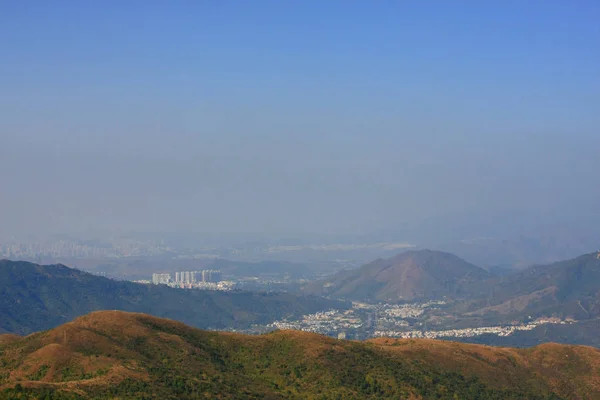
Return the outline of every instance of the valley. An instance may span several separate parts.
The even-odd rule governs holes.
[[[441,306],[448,306],[448,303],[431,301],[424,303],[411,303],[403,305],[354,303],[350,309],[340,310],[335,309],[304,315],[298,318],[279,320],[265,325],[254,325],[247,329],[226,329],[229,331],[250,334],[259,334],[279,330],[297,330],[322,334],[333,337],[356,340],[364,340],[381,337],[398,338],[419,338],[452,340],[461,339],[465,341],[486,337],[491,342],[493,337],[507,337],[522,332],[532,331],[549,324],[568,325],[578,326],[576,321],[571,319],[563,320],[556,318],[541,318],[527,322],[514,321],[510,324],[491,326],[482,326],[475,322],[470,324],[451,322],[458,318],[452,314],[445,314]],[[453,327],[457,325],[471,325],[463,328]]]
[[[160,317],[170,317],[201,328],[255,334],[282,329],[293,329],[343,338],[362,340],[378,337],[413,338],[431,338],[491,344],[508,343],[513,346],[528,346],[546,341],[544,332],[560,332],[551,337],[558,342],[591,345],[599,345],[592,329],[584,329],[600,319],[600,299],[597,288],[600,281],[600,260],[596,252],[545,266],[535,266],[508,274],[495,275],[448,253],[428,250],[408,250],[389,259],[380,259],[357,268],[341,270],[327,277],[311,281],[259,278],[248,278],[227,282],[229,291],[215,292],[209,282],[197,287],[183,281],[183,277],[190,280],[209,273],[177,272],[178,280],[171,288],[164,284],[119,282],[62,266],[39,266],[29,263],[0,262],[0,275],[4,277],[0,289],[2,294],[0,331],[21,334],[51,328],[91,311],[106,309],[147,312]],[[226,270],[232,266],[258,274],[277,272],[277,263],[234,263],[222,260],[218,264]],[[155,274],[156,279],[168,278],[170,274]],[[205,270],[217,277],[221,270]],[[283,263],[283,273],[293,266]]]

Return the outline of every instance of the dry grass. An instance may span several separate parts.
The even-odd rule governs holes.
[[[513,385],[517,381],[531,380],[543,383],[561,395],[572,398],[587,398],[600,399],[600,350],[592,347],[565,345],[553,343],[544,344],[530,349],[507,348],[424,339],[375,339],[370,341],[386,351],[406,357],[418,359],[442,366],[444,369],[458,371],[468,376],[475,376],[497,388]],[[577,397],[570,397],[575,393]]]
[[[544,391],[550,388],[568,399],[600,399],[600,350],[590,347],[547,344],[530,349],[503,348],[423,339],[374,339],[365,343],[337,340],[321,335],[296,331],[280,331],[260,336],[207,332],[195,329],[178,322],[134,313],[104,311],[90,314],[55,329],[21,338],[7,335],[0,336],[0,359],[6,367],[0,367],[0,373],[10,373],[0,388],[13,387],[17,382],[26,387],[52,387],[82,393],[113,386],[127,378],[144,381],[151,380],[145,363],[154,351],[176,362],[178,366],[195,365],[206,379],[220,374],[213,357],[237,357],[243,350],[251,357],[262,358],[274,351],[294,365],[295,360],[314,365],[323,365],[327,353],[350,354],[358,348],[375,352],[376,356],[396,362],[403,360],[418,360],[425,368],[435,368],[458,373],[466,377],[475,377],[488,386],[499,389],[528,386]]]
[[[0,335],[0,345],[1,347],[4,343],[5,344],[17,341],[21,339],[21,336],[10,334],[4,334]]]

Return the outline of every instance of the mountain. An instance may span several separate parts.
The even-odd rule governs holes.
[[[473,210],[463,213],[453,213],[449,215],[441,215],[390,227],[386,230],[373,233],[362,238],[365,242],[393,242],[407,240],[411,243],[418,243],[423,248],[433,248],[451,253],[482,267],[502,267],[520,269],[533,265],[548,264],[562,260],[570,259],[597,249],[600,232],[600,215],[585,213],[562,218],[530,210],[479,213]]]
[[[356,300],[370,300],[392,302],[408,300],[441,298],[445,296],[458,296],[462,295],[467,285],[491,278],[491,274],[484,270],[469,263],[450,253],[427,250],[407,251],[389,259],[379,259],[354,270],[342,271],[325,280],[312,283],[303,288],[305,293],[325,295]]]
[[[475,316],[479,315],[506,320],[535,318],[545,316],[555,316],[562,319],[587,320],[600,318],[600,253],[591,253],[569,260],[546,265],[530,267],[523,271],[492,279],[483,285],[475,285],[472,294],[478,299],[467,304],[470,310],[467,315]]]
[[[490,347],[429,340],[401,340],[381,339],[365,342],[338,340],[306,332],[283,331],[257,336],[202,331],[177,322],[141,314],[109,311],[91,313],[51,330],[0,345],[0,398],[87,399],[129,398],[134,399],[293,399],[515,399],[597,399],[600,395],[600,350],[586,347],[549,344],[526,350]]]
[[[332,308],[346,308],[346,303],[310,296],[298,296],[286,293],[264,293],[235,291],[227,292],[173,289],[162,285],[146,285],[129,282],[122,282],[96,276],[60,265],[41,266],[36,264],[1,260],[0,265],[0,333],[9,333],[27,334],[35,331],[49,329],[95,310],[121,310],[147,313],[161,317],[176,319],[197,327],[206,328],[243,328],[255,323],[267,323],[277,319],[311,313]]]

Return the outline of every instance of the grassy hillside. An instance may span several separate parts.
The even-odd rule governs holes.
[[[526,350],[499,348],[426,340],[394,340],[382,339],[365,342],[340,341],[318,335],[291,331],[282,331],[260,336],[253,336],[201,331],[176,322],[140,314],[107,311],[93,313],[54,329],[0,345],[0,398],[73,399],[77,398],[166,399],[429,399],[598,399],[600,394],[600,351],[592,348],[549,344]]]
[[[331,296],[356,300],[365,300],[391,302],[407,300],[433,299],[448,296],[457,297],[465,294],[464,287],[475,282],[479,282],[492,277],[488,272],[465,261],[456,256],[449,253],[427,250],[407,251],[389,259],[380,259],[354,270],[343,271],[326,280],[312,283],[305,287],[305,293]]]
[[[206,328],[246,327],[253,323],[267,323],[280,318],[305,314],[331,308],[345,308],[346,304],[339,302],[311,296],[297,296],[285,293],[224,292],[174,289],[161,285],[145,285],[128,282],[120,282],[89,274],[60,265],[42,266],[25,262],[0,261],[0,333],[8,332],[22,334],[52,328],[92,311],[101,310],[119,310],[139,312],[175,319],[197,327]]]

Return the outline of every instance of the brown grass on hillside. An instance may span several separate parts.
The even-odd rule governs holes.
[[[10,369],[10,381],[0,388],[10,387],[15,380],[25,387],[49,387],[66,389],[79,393],[81,388],[97,386],[105,387],[116,384],[127,378],[146,379],[146,374],[136,370],[135,365],[124,366],[122,360],[131,357],[133,361],[138,357],[134,352],[124,349],[122,340],[133,337],[148,335],[150,330],[135,322],[136,315],[116,312],[101,312],[88,315],[49,331],[31,335],[24,338],[13,337],[9,340],[4,340],[3,359],[12,361],[17,366]]]
[[[21,336],[16,335],[12,334],[1,334],[0,337],[0,346],[4,344],[5,344],[17,341],[21,339]]]
[[[326,363],[331,354],[344,355],[341,359],[360,360],[386,359],[393,363],[402,360],[417,360],[425,370],[438,369],[476,378],[493,388],[533,387],[540,393],[550,388],[569,399],[600,399],[600,350],[592,347],[546,344],[530,349],[505,348],[423,339],[374,339],[366,342],[342,341],[325,336],[305,332],[285,330],[258,336],[200,331],[178,322],[134,313],[103,311],[87,315],[50,331],[34,334],[24,338],[3,335],[0,349],[1,373],[9,373],[8,378],[0,382],[0,391],[18,382],[25,387],[54,387],[79,393],[90,392],[95,388],[113,387],[128,377],[138,381],[151,381],[145,362],[163,363],[163,357],[175,368],[193,368],[201,372],[192,378],[206,381],[223,375],[221,363],[228,362],[228,369],[245,361],[248,374],[271,373],[273,381],[283,385],[287,378],[277,375],[276,368],[282,368],[292,377],[297,373],[303,375],[300,385],[310,385],[318,376],[312,374],[322,368],[327,372],[332,366]],[[249,385],[262,385],[260,379],[253,382],[249,376],[234,375]],[[339,365],[340,371],[352,368],[348,365]],[[381,377],[379,383],[384,384],[387,378]],[[305,365],[315,370],[302,370]]]
[[[427,361],[441,366],[445,369],[459,371],[468,376],[475,376],[497,387],[509,387],[514,379],[527,379],[533,381],[541,379],[551,388],[558,393],[578,393],[581,398],[589,398],[589,393],[595,393],[593,398],[600,398],[600,349],[584,346],[563,345],[554,343],[543,344],[530,349],[507,348],[424,339],[374,339],[369,342],[379,345],[382,349],[408,357]],[[580,387],[586,387],[585,394]]]

